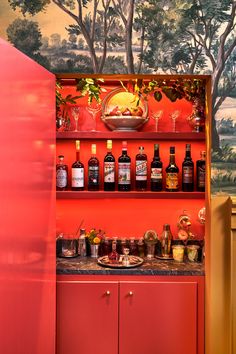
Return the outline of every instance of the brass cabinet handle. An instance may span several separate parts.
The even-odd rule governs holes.
[[[108,296],[110,295],[110,291],[108,289],[106,292],[107,297]]]

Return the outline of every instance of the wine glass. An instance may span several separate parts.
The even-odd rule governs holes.
[[[163,110],[159,110],[155,112],[154,111],[151,115],[151,119],[152,117],[155,121],[155,132],[159,131],[158,130],[158,122],[160,118],[161,118],[163,114]]]
[[[91,114],[94,121],[94,129],[90,130],[92,131],[96,131],[96,117],[97,113],[101,110],[101,105],[99,103],[93,104],[92,103],[90,104],[86,107],[87,111]]]
[[[174,111],[171,113],[170,112],[170,116],[172,121],[172,132],[176,132],[176,121],[179,116],[181,112],[182,111],[176,110]]]
[[[80,107],[76,106],[74,107],[72,107],[72,115],[75,121],[75,130],[73,131],[78,132],[78,122]]]

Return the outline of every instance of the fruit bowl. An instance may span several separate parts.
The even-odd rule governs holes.
[[[148,109],[147,102],[140,97],[130,92],[126,91],[122,88],[118,88],[111,91],[105,98],[103,102],[102,109],[102,115],[101,119],[111,130],[118,131],[135,131],[142,127],[142,125],[148,121]]]

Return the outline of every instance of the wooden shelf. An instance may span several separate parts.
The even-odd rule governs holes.
[[[143,192],[132,191],[128,192],[120,192],[116,191],[112,192],[104,191],[57,191],[56,194],[57,199],[106,199],[104,198],[113,199],[120,199],[118,198],[127,199],[133,199],[131,198],[140,199],[205,199],[205,192],[181,192],[183,191],[175,192],[168,192],[164,191],[160,192],[153,192],[149,191]]]
[[[74,132],[68,131],[70,132],[56,132],[56,139],[92,139],[96,140],[115,139],[125,139],[140,140],[138,139],[147,140],[182,140],[186,141],[195,140],[200,140],[205,141],[205,132],[198,133],[190,132],[175,132],[177,133],[171,132],[130,132],[124,131],[126,132],[118,131],[120,132],[110,131],[106,131],[90,132],[88,131]]]

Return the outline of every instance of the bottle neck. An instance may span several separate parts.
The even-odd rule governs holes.
[[[127,148],[122,148],[122,154],[123,156],[127,156]]]
[[[76,150],[76,161],[80,161],[80,150]]]
[[[159,159],[159,149],[155,149],[154,152],[154,159]]]
[[[187,159],[191,159],[191,151],[190,150],[186,150],[185,157]]]
[[[170,154],[170,164],[175,164],[175,154]]]

